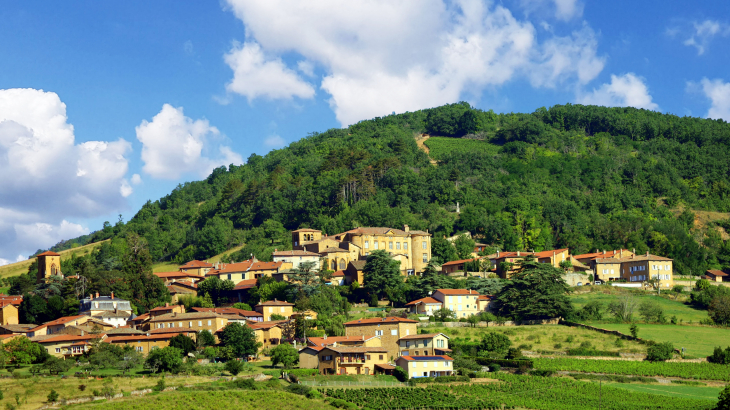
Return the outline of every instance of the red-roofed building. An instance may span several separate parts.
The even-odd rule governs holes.
[[[138,352],[145,355],[155,348],[163,348],[169,346],[170,339],[181,334],[195,338],[195,332],[181,332],[178,328],[177,332],[150,334],[123,336],[113,336],[109,335],[105,342],[123,346],[126,345],[130,345]]]
[[[156,307],[150,310],[149,313],[151,319],[161,315],[169,314],[174,313],[181,313],[179,314],[185,313],[185,308],[183,305],[179,305],[175,304],[165,303],[165,305],[163,306]]]
[[[368,338],[375,336],[380,336],[382,347],[386,348],[388,352],[388,358],[398,356],[399,348],[398,340],[402,337],[410,335],[417,334],[417,326],[418,321],[399,317],[387,317],[381,318],[359,319],[344,323],[346,336],[363,337]]]
[[[282,262],[282,269],[298,269],[301,263],[312,263],[314,270],[320,270],[320,261],[321,255],[317,253],[304,250],[295,250],[281,251],[275,250],[272,254],[272,258],[274,262]]]
[[[416,300],[410,302],[405,305],[410,309],[408,312],[421,315],[432,316],[434,312],[435,312],[442,308],[442,302],[431,297],[427,297]]]
[[[477,257],[472,259],[468,259],[453,261],[442,264],[442,272],[445,274],[450,274],[456,272],[462,272],[466,270],[465,264],[473,262],[478,262],[479,260]]]
[[[408,373],[409,378],[449,376],[454,374],[453,360],[450,356],[441,355],[439,356],[402,356],[396,359],[396,364]]]
[[[19,307],[23,300],[23,296],[21,295],[8,295],[0,294],[0,304],[2,305],[10,303],[11,304],[17,307]]]
[[[449,309],[455,313],[457,319],[470,316],[479,313],[478,299],[479,295],[477,291],[462,289],[438,289],[432,293],[431,297],[441,302],[444,308]]]
[[[730,282],[730,275],[720,270],[707,270],[705,274],[708,280],[714,281],[717,282]]]
[[[263,276],[272,276],[280,272],[282,269],[283,262],[260,262],[255,258],[243,262],[226,264],[222,263],[216,264],[215,268],[208,273],[207,276],[217,276],[222,280],[232,280],[235,284],[245,280],[256,279]]]
[[[37,341],[38,343],[46,349],[49,354],[59,358],[64,357],[77,356],[81,355],[89,350],[90,346],[89,342],[93,341],[94,339],[101,338],[101,340],[105,340],[107,336],[104,334],[68,335],[64,334]]]
[[[183,273],[192,274],[197,276],[204,277],[212,268],[213,270],[213,265],[209,263],[204,261],[193,260],[179,267],[179,271]]]
[[[280,301],[276,300],[270,301],[265,301],[258,304],[254,306],[255,311],[261,313],[264,317],[264,321],[270,321],[272,320],[271,316],[275,314],[282,316],[286,319],[289,319],[293,313],[293,308],[294,304],[284,301]]]
[[[0,301],[0,325],[13,325],[19,323],[18,313],[18,309],[15,305],[10,302],[6,302]]]
[[[198,312],[214,312],[223,315],[233,315],[240,316],[251,322],[263,322],[263,314],[258,312],[239,309],[229,307],[211,308],[193,307],[192,310]]]

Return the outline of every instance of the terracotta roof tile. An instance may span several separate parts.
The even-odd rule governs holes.
[[[449,266],[461,264],[468,262],[478,261],[480,259],[478,258],[471,258],[473,259],[469,259],[459,260],[453,261],[442,264],[442,266]]]
[[[220,314],[236,315],[244,317],[263,317],[263,314],[253,311],[249,311],[230,307],[212,308],[193,307],[192,310],[199,312],[214,312]]]
[[[307,251],[303,250],[290,250],[286,251],[276,251],[272,253],[272,256],[278,257],[299,256],[312,256],[317,257],[321,256],[317,253]]]
[[[203,261],[193,260],[192,260],[181,266],[180,265],[180,269],[191,268],[211,268],[214,266],[211,264]]]
[[[60,254],[52,251],[46,251],[37,255],[36,256],[36,257],[43,256],[61,256]]]
[[[275,301],[269,301],[261,302],[254,306],[295,306],[293,305],[295,304],[284,301],[273,300]]]
[[[358,342],[363,343],[368,340],[372,339],[376,336],[368,337],[366,340],[364,336],[331,336],[329,337],[311,337],[307,338],[307,342],[312,344],[316,346],[322,347],[336,343],[354,342]]]
[[[443,303],[431,297],[426,297],[416,300],[412,301],[406,304],[406,306],[412,305],[416,305],[421,303],[426,304],[439,304]]]
[[[435,333],[431,334],[422,334],[410,335],[404,336],[397,340],[412,340],[429,339],[433,338],[433,337],[441,335],[449,339],[445,334],[441,333]]]
[[[711,274],[715,276],[721,276],[719,277],[729,276],[728,274],[720,270],[707,270],[706,273]]]
[[[400,357],[408,361],[424,361],[435,360],[454,361],[451,357],[443,355],[440,355],[436,356],[402,356]]]
[[[479,295],[478,291],[463,289],[437,289],[436,292],[439,292],[445,295]]]
[[[248,280],[243,280],[239,282],[238,283],[234,288],[234,290],[243,290],[252,288],[256,286],[257,284],[257,279],[250,279]]]
[[[388,352],[387,348],[381,347],[367,347],[363,346],[359,347],[345,346],[336,346],[338,347],[330,346],[326,346],[321,350],[326,350],[328,349],[340,353],[357,353],[380,352]]]

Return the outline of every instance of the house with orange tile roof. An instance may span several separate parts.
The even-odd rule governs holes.
[[[338,286],[345,285],[346,283],[346,275],[345,270],[336,270],[332,275],[327,284],[332,285]]]
[[[47,352],[53,356],[60,358],[82,355],[90,349],[90,343],[95,339],[105,340],[107,336],[104,334],[98,334],[72,335],[61,334],[61,335],[54,336],[37,341],[39,344],[45,348]]]
[[[431,297],[426,297],[424,298],[418,299],[410,302],[405,305],[409,309],[409,313],[421,315],[431,316],[437,311],[443,307],[442,302]]]
[[[149,321],[151,317],[149,312],[147,312],[134,318],[127,321],[127,323],[131,328],[143,331],[146,331],[150,329]]]
[[[447,275],[458,272],[462,272],[466,271],[466,265],[469,263],[478,262],[481,260],[478,258],[474,258],[470,259],[466,259],[447,262],[442,265],[442,273]]]
[[[170,339],[178,335],[195,336],[194,332],[172,332],[170,333],[147,334],[131,335],[108,335],[104,342],[122,346],[130,345],[139,353],[146,355],[152,350],[169,346]]]
[[[272,320],[271,316],[275,314],[282,315],[285,319],[289,319],[293,313],[293,308],[294,304],[284,301],[279,301],[276,299],[272,301],[267,301],[261,302],[254,306],[255,311],[260,313],[264,316],[264,321],[270,321]]]
[[[213,269],[207,273],[207,277],[216,276],[223,280],[230,280],[236,283],[246,280],[257,279],[263,276],[272,276],[282,270],[283,262],[264,262],[258,261],[255,257],[239,263],[217,263]]]
[[[407,372],[409,378],[433,377],[446,376],[450,376],[455,374],[452,357],[444,355],[438,356],[402,356],[396,359],[396,365],[400,367]]]
[[[9,302],[4,302],[0,301],[0,325],[19,324],[18,312],[18,308],[13,304]]]
[[[707,279],[711,281],[720,282],[730,282],[730,275],[720,270],[713,270],[711,269],[706,271],[704,277]]]
[[[399,356],[418,355],[428,356],[433,355],[450,354],[451,350],[449,348],[449,339],[444,333],[433,333],[429,334],[419,334],[404,336],[398,340],[399,346]]]
[[[67,326],[84,324],[92,318],[86,315],[76,315],[74,316],[62,317],[58,319],[51,321],[45,323],[29,330],[27,334],[30,337],[42,335],[51,335],[61,330]]]
[[[154,334],[177,332],[197,332],[203,330],[207,330],[214,334],[218,330],[226,326],[229,323],[227,318],[214,312],[200,312],[180,313],[174,312],[152,317],[149,322],[150,328],[149,333]]]
[[[213,268],[213,264],[211,264],[205,261],[192,260],[179,267],[179,271],[183,273],[192,274],[198,276],[204,277]]]
[[[479,293],[473,290],[461,289],[438,289],[430,296],[434,299],[442,303],[443,307],[449,309],[455,313],[457,319],[467,317],[480,312],[478,304]]]
[[[180,314],[185,313],[185,306],[176,304],[171,304],[166,302],[164,306],[159,306],[154,308],[149,311],[150,318],[154,318],[158,316],[175,313],[179,313]]]
[[[258,312],[239,309],[228,307],[212,308],[194,307],[190,310],[197,312],[214,312],[223,315],[231,315],[238,316],[242,317],[251,322],[263,322],[263,314]]]
[[[387,317],[381,318],[359,319],[344,323],[346,336],[355,337],[363,336],[367,338],[374,336],[380,337],[382,347],[386,348],[388,352],[388,359],[391,357],[397,357],[399,350],[399,345],[398,341],[401,337],[410,335],[417,334],[417,325],[418,321],[399,317]]]
[[[282,262],[283,264],[282,269],[298,269],[301,263],[312,263],[315,270],[320,270],[320,262],[321,254],[304,250],[291,250],[283,251],[275,250],[272,254],[273,262]]]
[[[388,363],[388,349],[381,347],[371,347],[361,346],[357,347],[345,346],[328,346],[321,349],[317,354],[319,363],[318,367],[320,374],[329,375],[375,375],[375,364]]]
[[[23,296],[21,295],[8,295],[0,294],[0,304],[5,304],[9,303],[17,307],[19,307],[23,300]]]

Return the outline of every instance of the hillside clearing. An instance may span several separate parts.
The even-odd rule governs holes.
[[[643,324],[637,324],[639,330],[638,335],[640,338],[649,339],[659,342],[672,342],[677,349],[685,348],[687,355],[694,357],[705,357],[712,354],[714,347],[719,346],[725,347],[730,346],[730,329],[701,326],[689,326],[667,325]],[[595,326],[611,330],[617,330],[629,335],[629,328],[630,324],[601,324]]]
[[[27,260],[22,261],[2,266],[0,266],[0,278],[16,276],[27,272],[29,267],[36,258],[32,258]],[[107,242],[109,240],[105,240],[66,250],[58,252],[61,256],[62,260],[70,259],[74,254],[78,257],[86,255],[90,253],[103,242]]]
[[[674,316],[686,323],[691,321],[695,323],[708,318],[707,310],[696,309],[680,300],[673,300],[663,297],[651,294],[634,294],[638,305],[645,301],[650,301],[658,304],[663,309],[665,317],[669,319]],[[618,300],[620,293],[610,294],[600,292],[588,292],[590,293],[574,294],[568,296],[576,309],[580,309],[590,301],[597,301],[603,304],[604,309],[612,302]],[[638,321],[638,308],[635,312],[635,317]],[[609,314],[605,313],[603,317],[608,318]]]
[[[484,141],[478,140],[458,138],[440,137],[431,137],[422,141],[429,149],[429,156],[438,161],[444,160],[450,153],[459,153],[476,152],[494,155],[498,153],[500,147]]]
[[[679,385],[651,385],[628,383],[611,383],[607,386],[624,389],[635,392],[641,392],[674,397],[688,398],[706,400],[716,400],[721,389],[723,388],[717,387],[685,386]]]

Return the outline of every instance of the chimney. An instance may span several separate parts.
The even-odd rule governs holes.
[[[497,256],[498,259],[500,256],[500,252],[498,249],[496,254]]]
[[[325,334],[323,338],[325,341],[327,339],[327,335]]]
[[[606,252],[604,249],[603,252],[604,256],[606,253]]]
[[[520,254],[520,251],[517,251],[517,255],[519,258]]]
[[[646,254],[647,258],[649,255],[649,251],[647,251]]]
[[[636,254],[635,253],[635,248],[632,248],[632,253]]]
[[[409,225],[404,225],[404,230],[405,232],[409,232],[410,228],[409,230]]]
[[[93,294],[90,294],[89,297],[90,300],[93,300]]]
[[[114,292],[111,292],[111,299],[114,299]]]
[[[81,332],[80,336],[84,336],[84,330],[81,330]]]
[[[169,303],[167,301],[165,304],[165,307],[169,307]]]
[[[95,297],[98,298],[99,298],[99,294],[100,293],[96,292]]]
[[[596,249],[595,253],[599,253],[599,251],[600,250]]]

